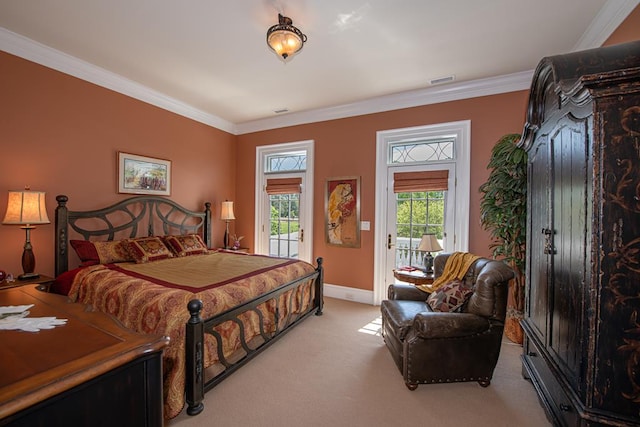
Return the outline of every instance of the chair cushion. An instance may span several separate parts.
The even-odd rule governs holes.
[[[414,319],[418,313],[427,312],[431,311],[425,301],[395,300],[383,300],[381,304],[381,309],[382,317],[389,327],[399,340],[404,340],[408,332],[412,327]]]
[[[455,279],[443,285],[438,289],[430,294],[426,301],[433,311],[448,312],[455,312],[462,308],[466,300],[474,289],[460,280]]]

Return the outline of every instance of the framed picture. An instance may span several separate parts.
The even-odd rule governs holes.
[[[171,195],[171,161],[167,160],[148,157],[122,152],[118,152],[118,192],[122,193],[156,195]]]
[[[327,179],[325,193],[325,227],[326,243],[333,246],[337,246],[349,248],[360,248],[360,177],[342,177]]]

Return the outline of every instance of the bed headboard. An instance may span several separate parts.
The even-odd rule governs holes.
[[[103,241],[146,236],[197,233],[201,235],[207,247],[211,247],[211,203],[206,202],[204,211],[198,212],[187,209],[167,198],[155,196],[140,196],[132,197],[102,209],[87,211],[71,211],[67,207],[68,196],[58,194],[55,215],[55,272],[56,276],[68,270],[69,260],[69,238],[73,234],[85,240],[99,240]]]

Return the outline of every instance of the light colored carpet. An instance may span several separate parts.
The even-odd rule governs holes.
[[[206,394],[204,412],[192,418],[184,411],[176,418],[167,422],[167,427],[234,426],[258,427],[321,426],[462,426],[549,426],[532,384],[521,377],[521,346],[504,341],[491,385],[487,388],[480,387],[476,382],[429,385],[421,385],[414,391],[408,390],[380,335],[379,307],[334,299],[326,298],[324,315],[310,317],[255,359]]]

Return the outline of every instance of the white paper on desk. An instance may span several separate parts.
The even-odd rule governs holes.
[[[0,320],[0,330],[21,330],[31,332],[37,332],[43,329],[51,329],[56,326],[65,325],[68,319],[58,319],[55,317],[48,317],[32,318],[15,316],[11,316]]]
[[[35,305],[33,303],[28,305],[10,306],[0,306],[0,319],[10,316],[20,315],[25,316],[29,309]]]

